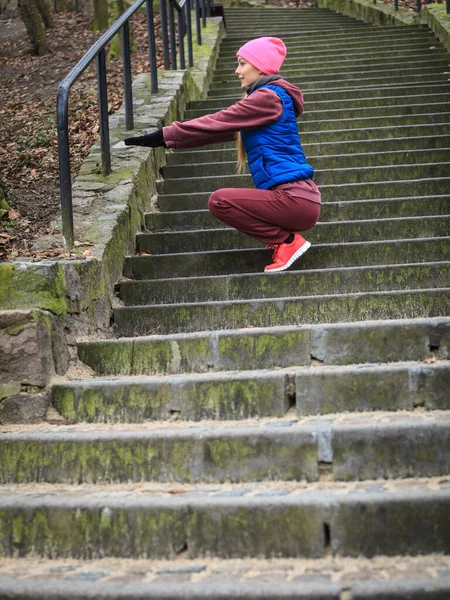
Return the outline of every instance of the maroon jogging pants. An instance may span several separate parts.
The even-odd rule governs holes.
[[[239,188],[227,188],[219,189],[211,195],[208,204],[208,208],[213,215],[223,222],[259,241],[269,245],[282,243],[292,232],[301,232],[311,229],[318,220],[320,212],[320,191],[312,180],[305,180],[280,185],[270,190]]]

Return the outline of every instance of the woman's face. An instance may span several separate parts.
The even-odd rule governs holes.
[[[262,75],[255,67],[240,57],[238,57],[238,65],[234,73],[237,74],[241,83],[241,87],[245,88],[251,85],[260,79]]]

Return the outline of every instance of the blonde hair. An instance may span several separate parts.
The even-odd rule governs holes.
[[[247,163],[247,157],[245,149],[243,143],[242,138],[239,132],[236,139],[237,158],[237,162],[236,173],[240,174],[244,173]]]
[[[243,143],[242,138],[239,132],[236,139],[237,158],[237,162],[236,173],[240,174],[244,173],[246,168],[247,162],[247,155]],[[249,95],[245,94],[244,97],[245,98]]]

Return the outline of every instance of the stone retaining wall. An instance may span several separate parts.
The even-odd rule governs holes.
[[[125,256],[134,251],[135,235],[144,225],[144,212],[150,211],[160,170],[165,161],[165,151],[146,148],[121,148],[120,142],[125,136],[145,132],[147,128],[169,124],[174,120],[183,118],[185,108],[190,101],[206,97],[224,30],[221,17],[208,19],[207,27],[202,30],[202,46],[194,45],[194,68],[158,73],[159,92],[153,96],[150,92],[150,79],[148,74],[138,76],[133,83],[133,95],[135,106],[135,132],[125,132],[125,119],[123,110],[110,117],[110,133],[112,148],[112,174],[107,177],[101,175],[99,142],[93,147],[73,184],[73,205],[76,246],[70,259],[36,262],[21,259],[0,263],[0,423],[5,422],[41,419],[46,410],[48,385],[54,373],[62,374],[68,369],[70,351],[75,345],[75,340],[92,335],[112,336],[110,324],[113,304],[117,302],[114,292],[115,285],[122,275]],[[48,236],[37,241],[36,250],[60,246],[63,254],[62,237]],[[37,370],[31,364],[41,364],[42,370],[39,380],[28,381],[24,373]],[[61,230],[61,223],[56,223],[56,228]]]

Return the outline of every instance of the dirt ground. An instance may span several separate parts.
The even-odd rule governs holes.
[[[41,235],[52,231],[51,222],[59,212],[59,184],[56,130],[56,98],[58,85],[102,33],[92,31],[91,15],[65,12],[54,14],[55,26],[47,31],[49,53],[39,57],[32,54],[23,23],[18,17],[0,20],[0,92],[2,100],[0,108],[0,182],[4,187],[11,211],[0,212],[0,260],[24,256],[42,258],[56,255],[50,247],[47,253],[31,251],[34,240]],[[91,66],[71,89],[69,108],[71,163],[73,176],[77,173],[83,159],[98,136],[98,107],[95,69]],[[132,54],[132,76],[148,71],[148,54],[145,15],[134,15],[131,26],[135,50]],[[120,58],[107,60],[108,96],[109,114],[114,112],[122,105],[122,62]]]
[[[49,53],[40,57],[32,55],[23,23],[18,16],[0,16],[0,92],[2,100],[0,107],[0,182],[3,186],[11,211],[0,210],[0,260],[8,260],[19,257],[30,257],[37,260],[50,257],[58,257],[60,250],[50,248],[37,252],[32,249],[34,241],[41,235],[52,232],[51,223],[59,213],[59,190],[56,130],[56,97],[58,85],[99,36],[102,32],[92,32],[92,15],[80,13],[53,13],[55,26],[47,31]],[[71,90],[69,110],[70,144],[72,173],[74,177],[98,135],[98,113],[95,69],[90,67]],[[131,19],[131,28],[135,49],[132,53],[132,76],[148,71],[148,53],[145,15],[139,13]],[[110,115],[122,105],[122,60],[108,58],[108,101]],[[295,5],[295,0],[268,0],[273,5]],[[162,63],[162,54],[157,23],[158,69]],[[402,5],[409,4],[415,7],[415,0],[399,0]],[[302,3],[302,7],[310,5],[307,0]]]

